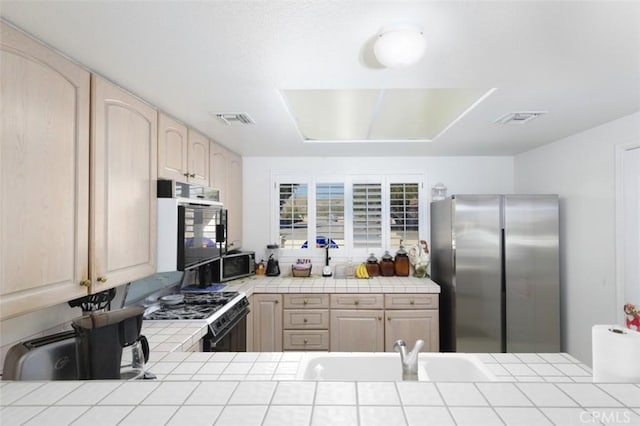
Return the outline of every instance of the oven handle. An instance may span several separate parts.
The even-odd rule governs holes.
[[[248,306],[241,311],[239,315],[237,315],[233,322],[229,323],[222,333],[214,337],[216,338],[211,338],[211,346],[215,346],[243,319],[249,314],[250,310]],[[210,328],[208,334],[212,335]]]

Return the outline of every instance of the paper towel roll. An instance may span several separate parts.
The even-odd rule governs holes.
[[[594,325],[592,329],[593,377],[593,382],[611,382],[640,383],[640,332],[618,326],[602,325]]]

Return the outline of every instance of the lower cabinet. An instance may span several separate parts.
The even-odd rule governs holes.
[[[248,351],[300,351],[371,352],[393,351],[393,344],[400,339],[405,340],[408,346],[412,348],[418,338],[424,340],[423,352],[439,351],[438,294],[313,294],[291,293],[287,294],[254,294],[251,298],[251,312],[247,322]]]
[[[251,304],[253,328],[252,332],[253,336],[253,351],[260,352],[281,352],[283,348],[282,342],[283,332],[282,294],[253,294]]]
[[[330,332],[330,350],[336,352],[380,352],[384,350],[384,333],[383,310],[335,310],[331,309]]]

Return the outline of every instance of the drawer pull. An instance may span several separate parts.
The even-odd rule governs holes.
[[[308,340],[306,339],[304,339],[303,343],[306,345],[308,342]]]
[[[307,299],[303,299],[303,304],[306,305],[308,304],[308,300]]]
[[[308,319],[307,318],[303,318],[303,322],[306,323],[308,322]]]
[[[359,300],[355,300],[354,303],[354,305],[359,305]]]
[[[97,281],[101,283],[105,283],[107,282],[107,278],[106,276],[102,276],[97,278]]]
[[[388,321],[391,321],[391,317],[389,315],[387,318]]]
[[[414,300],[410,300],[410,305],[414,305],[415,304]]]
[[[379,315],[378,320],[381,321],[382,319],[381,315],[380,317]]]

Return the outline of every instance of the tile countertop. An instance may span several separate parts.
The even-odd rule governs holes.
[[[592,383],[592,371],[569,354],[475,354],[497,377],[497,382],[455,383],[408,382],[320,382],[296,380],[304,352],[270,353],[193,353],[184,351],[207,332],[204,321],[144,321],[143,332],[150,340],[151,354],[147,369],[157,375],[158,380],[129,382],[111,381],[0,382],[0,422],[3,426],[25,424],[156,425],[160,424],[191,425],[410,425],[529,425],[640,424],[640,384],[618,384]],[[233,284],[227,288],[248,292],[306,292],[311,289],[321,292],[353,292],[351,280],[315,279],[253,277]],[[398,289],[407,292],[438,292],[439,288],[429,280],[401,279]],[[384,293],[390,284],[385,278],[356,284],[367,292]]]
[[[567,354],[476,354],[498,377],[498,382],[452,383],[409,382],[331,382],[299,381],[294,379],[304,353],[196,353],[175,352],[153,355],[148,369],[157,374],[159,380],[130,382],[110,381],[0,382],[0,423],[4,426],[23,424],[82,425],[155,425],[162,424],[185,425],[426,425],[553,425],[616,424],[640,425],[640,384],[593,384],[589,369]]]
[[[302,293],[306,292],[313,293],[440,293],[440,286],[428,278],[400,277],[375,277],[367,279],[342,279],[326,278],[319,276],[313,276],[306,278],[297,278],[289,276],[270,277],[262,276],[251,276],[246,278],[228,282],[224,290],[242,291],[249,295],[256,293]]]

